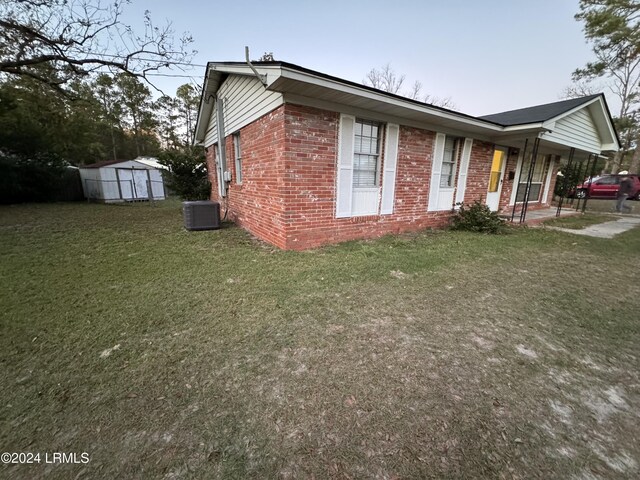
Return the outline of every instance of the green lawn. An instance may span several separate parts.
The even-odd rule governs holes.
[[[638,478],[640,467],[640,228],[608,240],[574,236],[557,231],[521,228],[501,237],[439,231],[350,243],[304,252],[282,252],[255,240],[233,225],[211,232],[185,232],[178,202],[114,206],[82,204],[29,205],[0,208],[0,357],[3,387],[0,393],[0,452],[88,452],[91,461],[77,465],[0,465],[0,478],[390,478]]]
[[[583,229],[589,226],[616,220],[623,217],[616,215],[609,215],[594,213],[588,211],[583,214],[578,215],[554,218],[544,222],[544,226],[549,226],[573,229]]]

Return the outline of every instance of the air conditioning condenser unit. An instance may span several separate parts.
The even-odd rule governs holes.
[[[186,229],[191,231],[204,230],[211,230],[220,228],[220,203],[212,201],[185,201],[183,204],[184,225]]]

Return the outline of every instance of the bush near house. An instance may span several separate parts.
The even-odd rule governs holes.
[[[208,176],[204,154],[201,149],[191,148],[180,150],[166,150],[160,153],[158,157],[159,163],[168,167],[169,171],[166,180],[167,187],[178,195],[182,200],[202,200],[209,199],[211,192],[211,185]]]
[[[490,210],[489,207],[476,200],[472,205],[466,205],[460,202],[460,207],[456,214],[452,217],[451,229],[455,230],[459,230],[475,232],[496,234],[505,233],[507,227],[504,221],[499,217],[497,213]]]

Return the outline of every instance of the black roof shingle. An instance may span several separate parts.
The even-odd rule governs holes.
[[[602,95],[601,93],[593,95],[540,105],[477,117],[483,120],[494,122],[506,126],[510,126],[543,122],[549,120],[573,109]]]

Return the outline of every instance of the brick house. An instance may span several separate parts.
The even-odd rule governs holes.
[[[549,206],[561,158],[584,162],[620,147],[603,94],[595,95],[481,117],[475,117],[401,97],[281,61],[252,63],[228,62],[208,64],[196,128],[196,142],[204,146],[212,185],[212,199],[219,201],[231,219],[256,236],[280,248],[301,250],[326,244],[446,225],[457,203],[479,200],[495,211],[519,211],[525,203],[528,209]]]

